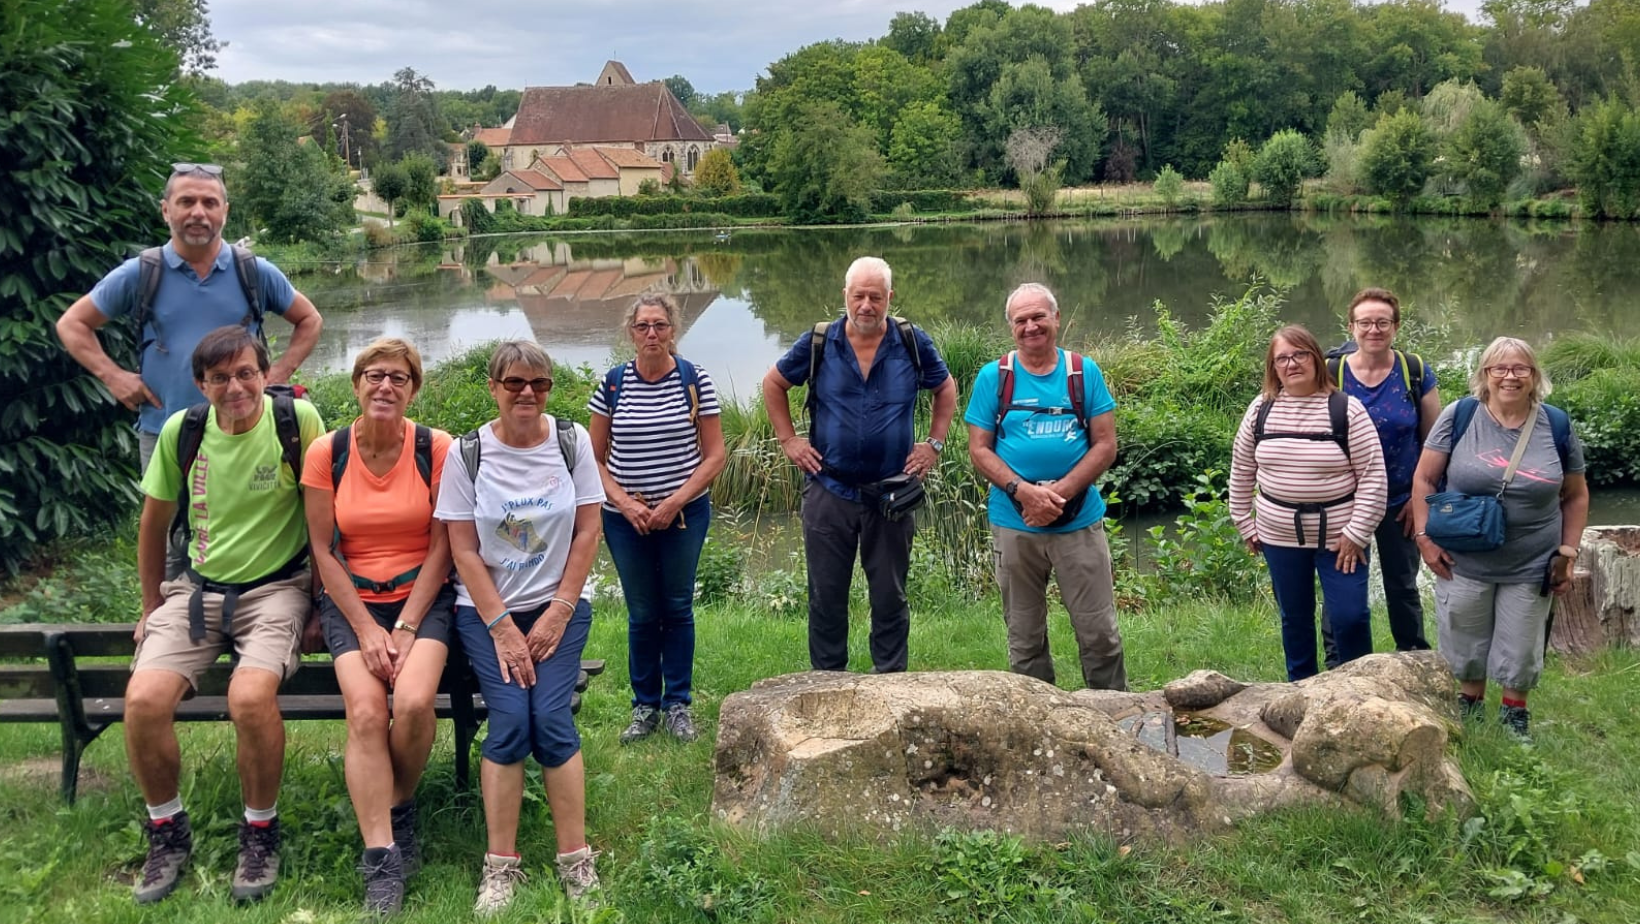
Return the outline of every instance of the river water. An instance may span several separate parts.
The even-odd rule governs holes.
[[[1221,216],[1041,223],[957,223],[838,229],[740,230],[725,238],[706,232],[491,237],[452,244],[399,248],[357,264],[287,267],[295,282],[325,313],[325,334],[308,368],[344,369],[367,342],[387,333],[412,340],[430,364],[486,340],[517,337],[537,340],[559,361],[601,370],[629,350],[620,328],[621,313],[640,293],[673,293],[684,314],[678,350],[709,371],[726,397],[748,401],[768,367],[799,335],[840,310],[843,270],[859,254],[881,255],[894,267],[894,310],[925,326],[943,322],[989,326],[1001,333],[1003,297],[1019,281],[1043,281],[1058,294],[1067,336],[1076,341],[1153,327],[1157,301],[1187,323],[1204,320],[1215,296],[1240,294],[1255,276],[1288,289],[1284,319],[1307,324],[1326,343],[1343,338],[1342,311],[1352,293],[1369,284],[1391,288],[1401,296],[1413,339],[1419,325],[1438,331],[1448,342],[1482,344],[1503,333],[1539,343],[1569,330],[1640,336],[1640,226],[1609,224],[1239,213]],[[1640,492],[1611,492],[1598,499],[1596,522],[1640,522]]]

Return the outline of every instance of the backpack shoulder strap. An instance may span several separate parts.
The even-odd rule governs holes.
[[[618,405],[621,386],[627,366],[625,362],[608,370],[604,376],[603,385],[605,392],[605,396],[612,418]]]
[[[1348,413],[1348,404],[1349,396],[1341,390],[1335,390],[1328,395],[1328,407],[1332,438],[1339,446],[1347,461],[1351,455]]]
[[[1344,376],[1343,369],[1344,357],[1329,354],[1325,360],[1329,378],[1333,380],[1336,386],[1340,388],[1344,387]]]
[[[414,460],[416,468],[425,485],[430,489],[432,485],[433,463],[433,442],[431,428],[419,423],[415,425],[414,438]]]
[[[338,492],[344,475],[350,459],[351,447],[351,425],[339,428],[331,434],[331,443],[332,461],[331,468],[333,492]]]
[[[275,395],[272,401],[275,426],[284,461],[290,468],[296,481],[300,484],[302,472],[302,449],[300,427],[295,408],[295,399],[287,395]]]
[[[210,411],[210,405],[204,402],[188,407],[178,432],[177,455],[179,470],[179,485],[176,514],[172,527],[173,531],[180,530],[185,537],[191,533],[188,516],[192,482],[189,472],[197,457],[202,442]]]
[[[1419,354],[1397,350],[1396,353],[1408,386],[1407,394],[1415,405],[1420,402],[1424,394],[1425,363]]]
[[[572,481],[578,457],[579,448],[573,421],[563,417],[554,417],[555,429],[559,447]]]
[[[680,356],[674,356],[680,378],[680,383],[688,403],[690,426],[698,428],[700,401],[697,369],[692,363]]]
[[[1571,420],[1569,414],[1564,410],[1556,406],[1544,404],[1544,408],[1548,416],[1556,450],[1564,471],[1568,456],[1571,433]]]
[[[1072,350],[1067,352],[1067,374],[1066,378],[1069,401],[1078,425],[1086,429],[1085,400],[1084,358],[1080,352]]]
[[[1263,441],[1266,437],[1266,425],[1274,404],[1272,399],[1264,398],[1256,414],[1253,435],[1255,443]]]
[[[998,385],[994,427],[995,439],[1001,439],[1003,420],[1012,402],[1014,390],[1014,365],[1016,358],[1016,351],[1010,351],[998,359]]]
[[[899,331],[902,342],[908,350],[919,384],[922,376],[922,361],[919,348],[915,338],[915,325],[906,318],[898,316],[891,316]]]
[[[266,336],[263,330],[264,307],[261,302],[260,283],[260,268],[256,257],[249,248],[235,243],[231,248],[237,277],[247,303],[247,313],[243,323],[248,329],[252,329],[266,347]]]
[[[812,430],[816,402],[815,379],[823,357],[827,335],[831,322],[817,322],[813,327],[810,334],[811,342],[811,352],[804,407]]]
[[[1479,400],[1472,396],[1466,396],[1459,399],[1454,410],[1452,430],[1450,440],[1450,447],[1455,450],[1459,440],[1469,427],[1479,406]]]
[[[462,435],[459,441],[459,451],[470,480],[475,484],[481,459],[481,446],[479,430],[475,429]]]
[[[143,250],[139,255],[138,301],[133,316],[136,338],[141,344],[142,330],[147,322],[163,275],[163,252],[161,247],[151,247]]]

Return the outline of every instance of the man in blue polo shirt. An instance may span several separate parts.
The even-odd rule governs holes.
[[[906,670],[909,611],[905,590],[915,526],[912,516],[890,519],[880,511],[873,485],[901,472],[923,477],[935,466],[956,409],[957,387],[930,338],[919,329],[898,324],[891,316],[892,271],[880,257],[861,257],[847,269],[844,287],[846,315],[825,328],[820,362],[812,364],[815,336],[804,334],[763,378],[764,404],[786,457],[806,474],[802,514],[808,579],[810,660],[814,670],[847,669],[848,598],[857,553],[868,584],[871,612],[870,650],[875,673]],[[808,438],[796,434],[788,399],[790,388],[808,383],[812,416]],[[922,388],[934,392],[929,439],[914,443],[914,414],[917,394]]]
[[[76,300],[60,318],[56,328],[69,354],[106,385],[110,393],[130,410],[137,410],[142,470],[146,470],[162,425],[172,415],[206,400],[195,383],[190,361],[196,346],[211,330],[230,325],[254,326],[232,248],[224,246],[221,235],[230,207],[220,165],[178,163],[168,180],[159,207],[172,235],[162,249],[159,284],[140,334],[142,347],[138,372],[122,369],[104,351],[95,332],[111,319],[135,312],[140,304],[140,259],[132,258],[105,276],[90,293]],[[285,383],[317,343],[323,320],[314,306],[267,260],[256,257],[259,300],[265,310],[280,315],[293,326],[287,348],[267,373],[267,384]]]
[[[1005,311],[1017,350],[979,371],[964,419],[969,428],[969,455],[979,473],[992,483],[987,508],[997,555],[996,573],[1007,626],[1010,670],[1053,683],[1056,677],[1048,644],[1046,585],[1055,576],[1078,643],[1082,679],[1088,688],[1122,690],[1127,686],[1123,650],[1115,614],[1111,555],[1103,527],[1105,504],[1095,483],[1114,461],[1117,447],[1113,399],[1094,360],[1058,348],[1059,308],[1050,289],[1028,282],[1009,295]]]

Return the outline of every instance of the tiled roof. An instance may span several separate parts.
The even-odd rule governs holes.
[[[566,156],[576,164],[589,179],[619,179],[619,171],[615,164],[601,155],[601,151],[591,148],[572,148],[566,151]]]
[[[538,171],[528,170],[509,171],[515,176],[527,183],[537,190],[557,190],[562,189],[561,184]]]
[[[675,140],[710,142],[712,138],[661,82],[624,86],[526,87],[511,133],[510,145],[565,143],[622,143]]]
[[[636,83],[630,72],[623,63],[613,60],[608,60],[600,74],[599,83],[604,83],[603,77],[613,75],[617,82],[623,82],[628,85]]]
[[[480,128],[474,135],[472,140],[477,141],[491,148],[504,147],[510,143],[511,130],[507,128]]]
[[[636,149],[620,147],[600,147],[595,149],[608,161],[618,167],[625,168],[640,168],[657,169],[662,166],[659,161]]]
[[[537,162],[550,171],[563,183],[584,183],[588,181],[588,177],[573,160],[567,157],[540,157]]]

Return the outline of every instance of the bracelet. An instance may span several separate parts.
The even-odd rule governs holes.
[[[1413,538],[1418,538],[1427,537],[1427,532],[1420,530],[1414,534]]]
[[[497,616],[486,623],[486,630],[491,629],[501,621],[511,615],[510,609],[505,609]]]
[[[401,630],[406,630],[414,634],[419,631],[419,627],[406,621],[401,618],[396,621],[393,627],[394,631]]]
[[[549,606],[554,603],[562,603],[573,613],[576,607],[575,603],[565,598],[557,597],[553,597],[549,603]]]
[[[792,434],[794,435],[779,439],[778,443],[783,446],[787,442],[794,439],[802,438],[801,434]]]

